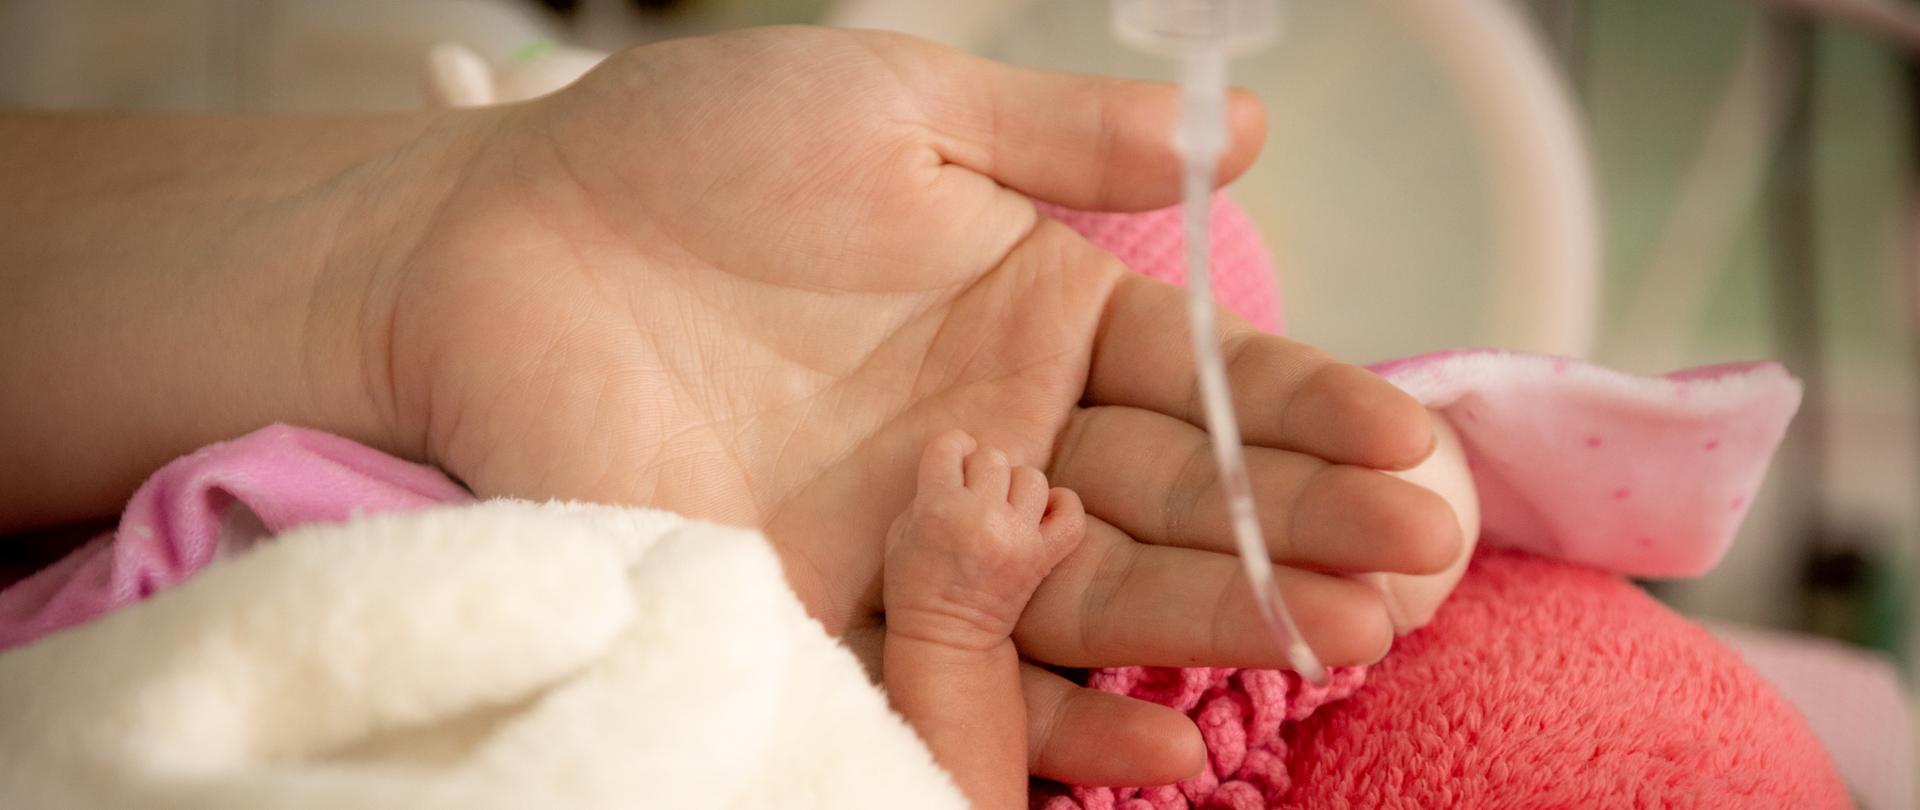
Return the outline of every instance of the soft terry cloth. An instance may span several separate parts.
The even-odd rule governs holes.
[[[434,504],[470,501],[470,495],[435,469],[399,460],[344,439],[318,432],[273,425],[241,440],[212,445],[164,466],[135,491],[116,529],[90,542],[57,563],[0,592],[0,650],[89,619],[177,584],[221,555],[237,551],[252,540],[310,523],[342,521],[356,515],[410,510]]]
[[[1511,552],[1482,554],[1430,627],[1402,639],[1392,655],[1372,668],[1366,689],[1286,730],[1287,745],[1311,754],[1290,759],[1290,793],[1277,806],[1409,808],[1460,807],[1707,807],[1815,810],[1852,806],[1837,773],[1804,719],[1729,648],[1614,575]],[[1488,684],[1488,689],[1461,689],[1467,683]]]
[[[146,602],[0,655],[0,808],[80,808],[485,810],[489,808],[962,808],[966,804],[909,728],[893,714],[851,654],[831,640],[786,587],[775,553],[757,533],[690,521],[660,511],[496,502],[308,526],[225,561]]]

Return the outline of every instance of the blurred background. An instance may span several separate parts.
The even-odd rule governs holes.
[[[1581,355],[1627,370],[1650,373],[1739,359],[1778,358],[1809,384],[1807,402],[1731,557],[1705,580],[1648,584],[1663,599],[1780,668],[1816,649],[1899,684],[1920,646],[1920,600],[1913,599],[1920,471],[1920,219],[1915,106],[1920,94],[1920,6],[1888,0],[1293,0],[1279,43],[1235,63],[1233,76],[1267,101],[1270,133],[1261,162],[1232,188],[1274,247],[1291,334],[1358,362],[1482,344]],[[423,105],[422,60],[433,43],[452,40],[499,64],[544,41],[607,51],[655,40],[760,24],[821,22],[901,29],[1011,62],[1124,76],[1168,77],[1169,66],[1118,46],[1109,32],[1107,0],[224,0],[0,0],[0,107],[236,111],[405,110]],[[1878,734],[1909,734],[1911,720],[1862,705],[1824,721],[1830,745],[1887,746]],[[1848,774],[1867,806],[1912,806],[1912,783],[1884,776]],[[1892,768],[1911,776],[1911,738]]]

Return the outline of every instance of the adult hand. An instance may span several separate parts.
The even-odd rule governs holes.
[[[0,439],[0,531],[106,514],[166,458],[273,421],[301,422],[442,465],[482,494],[644,504],[766,529],[813,614],[875,661],[884,530],[909,499],[920,447],[937,432],[960,428],[1079,493],[1090,515],[1087,539],[1034,596],[1015,633],[1027,659],[1064,668],[1138,663],[1283,666],[1248,602],[1200,426],[1180,292],[1133,274],[1033,208],[1030,197],[1079,208],[1140,209],[1172,203],[1177,169],[1166,139],[1176,100],[1170,87],[1014,69],[893,35],[777,28],[651,46],[619,55],[569,89],[531,103],[479,110],[366,117],[0,115]],[[1456,556],[1460,534],[1438,496],[1377,471],[1416,464],[1434,442],[1425,411],[1367,372],[1224,317],[1221,331],[1278,579],[1310,643],[1330,662],[1369,661],[1390,644],[1391,626],[1375,592],[1346,573],[1439,571]],[[1083,689],[1036,665],[1025,673],[1036,774],[1091,783],[1165,782],[1200,765],[1198,734],[1177,712]],[[1262,129],[1257,104],[1235,96],[1227,178],[1251,162]]]
[[[1020,70],[893,35],[776,28],[645,47],[616,56],[569,89],[533,103],[472,113],[487,126],[454,188],[373,306],[391,327],[378,351],[400,431],[481,494],[645,504],[766,529],[804,602],[832,631],[877,644],[883,534],[912,495],[915,458],[928,437],[959,427],[1080,493],[1091,516],[1088,539],[1034,597],[1015,638],[1029,659],[1055,665],[1284,665],[1246,596],[1200,421],[1179,290],[1135,275],[1064,227],[1037,216],[1029,197],[1083,209],[1140,209],[1172,203],[1177,165],[1166,138],[1175,98],[1166,86]],[[1313,648],[1336,664],[1376,659],[1393,633],[1377,594],[1343,572],[1436,572],[1453,560],[1461,540],[1445,503],[1428,491],[1372,470],[1419,463],[1434,443],[1427,415],[1415,402],[1367,372],[1227,318],[1222,331],[1264,523],[1284,592]],[[1162,708],[1084,690],[1035,666],[1026,675],[1037,775],[1098,783],[1170,781],[1199,766],[1199,741],[1184,718]],[[1232,102],[1233,144],[1222,173],[1234,177],[1252,160],[1263,128],[1257,103],[1241,94]]]

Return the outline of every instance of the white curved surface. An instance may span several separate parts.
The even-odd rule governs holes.
[[[1599,230],[1596,186],[1579,118],[1557,71],[1527,24],[1509,4],[1495,0],[1377,0],[1363,5],[1384,14],[1424,49],[1457,95],[1477,142],[1494,216],[1490,229],[1492,278],[1483,301],[1471,302],[1483,315],[1443,344],[1485,343],[1511,349],[1584,357],[1592,352],[1599,313]],[[1048,66],[1108,72],[1126,60],[1063,60],[1056,56],[1079,44],[1084,50],[1095,24],[1082,3],[1027,3],[1022,0],[941,4],[863,0],[843,0],[831,6],[826,19],[836,24],[902,31],[977,51],[990,50],[990,40],[1031,34],[1009,26],[1016,20],[1044,26],[1076,26],[1070,41],[1049,30],[1043,62]],[[1340,100],[1313,96],[1350,89],[1364,55],[1334,52],[1327,47],[1357,27],[1338,20],[1329,28],[1284,31],[1278,48],[1310,52],[1324,71],[1313,77],[1323,85],[1309,92],[1305,109],[1338,110]],[[1342,295],[1345,299],[1403,295],[1412,301],[1385,301],[1385,305],[1430,303],[1448,308],[1447,298],[1423,294],[1420,280],[1401,275]],[[1383,356],[1423,348],[1416,346],[1384,350],[1380,341],[1355,341],[1344,353]],[[1376,237],[1416,242],[1422,237],[1384,225]],[[1347,9],[1300,6],[1300,14],[1348,13]],[[1262,206],[1257,194],[1242,194],[1258,215]],[[1409,261],[1419,261],[1423,252],[1416,247],[1404,251]],[[1283,238],[1275,247],[1285,261],[1289,247]],[[1350,309],[1366,301],[1342,300],[1335,305]],[[1292,274],[1314,273],[1315,267],[1291,267]],[[1265,163],[1286,159],[1270,152]],[[1301,41],[1318,33],[1323,42]],[[1236,81],[1249,78],[1236,67]]]
[[[1530,29],[1509,5],[1495,0],[1451,0],[1445,4],[1419,0],[1382,0],[1382,5],[1415,31],[1460,87],[1485,149],[1497,159],[1490,161],[1500,214],[1496,234],[1500,259],[1493,306],[1493,344],[1505,348],[1578,357],[1587,357],[1593,346],[1599,307],[1597,195],[1582,130],[1566,90]]]

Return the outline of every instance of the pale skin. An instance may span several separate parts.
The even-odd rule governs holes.
[[[1032,467],[1011,465],[1003,451],[981,447],[964,432],[952,431],[930,442],[920,462],[915,499],[893,523],[888,535],[883,584],[886,625],[883,680],[890,702],[924,739],[935,757],[975,808],[1024,808],[1027,796],[1027,737],[1018,653],[1010,636],[1030,597],[1048,573],[1081,542],[1086,518],[1077,496],[1068,489],[1049,489],[1045,475]]]
[[[1174,203],[1176,162],[1165,137],[1175,98],[1168,86],[1014,69],[899,36],[809,29],[765,29],[650,46],[618,55],[567,90],[523,104],[447,112],[311,118],[0,114],[0,532],[112,516],[140,479],[177,454],[281,420],[326,430],[447,470],[479,494],[643,504],[764,529],[809,611],[877,668],[885,636],[882,578],[888,526],[912,499],[918,452],[939,432],[957,427],[1082,497],[1085,537],[1037,588],[1015,626],[1032,774],[1099,784],[1165,783],[1201,765],[1199,735],[1177,711],[1083,689],[1034,664],[1284,666],[1245,594],[1200,426],[1179,290],[1135,275],[1035,209],[1031,198],[1084,208],[1139,210]],[[1220,328],[1277,578],[1309,642],[1332,664],[1377,659],[1397,629],[1376,591],[1350,574],[1416,578],[1449,569],[1465,552],[1459,525],[1445,498],[1388,474],[1430,458],[1435,427],[1417,403],[1366,371],[1224,316]],[[1223,182],[1252,161],[1263,131],[1257,102],[1236,95]],[[1436,588],[1400,613],[1423,622],[1446,589]]]

